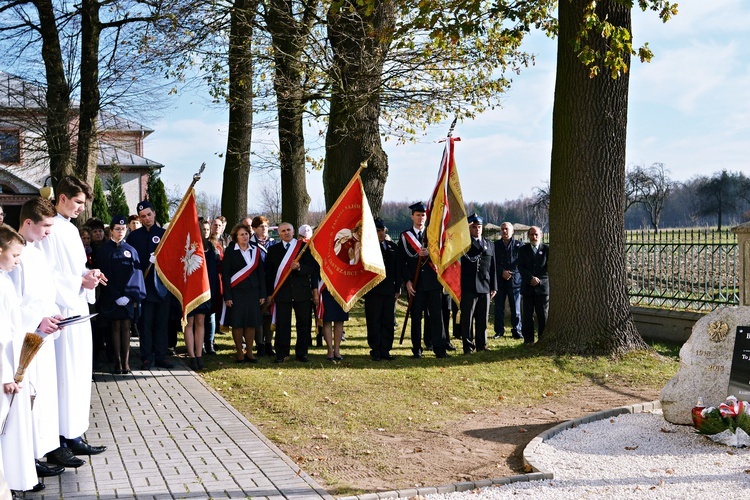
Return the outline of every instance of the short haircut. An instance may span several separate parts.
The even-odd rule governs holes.
[[[73,198],[82,192],[88,200],[93,198],[93,193],[91,187],[84,181],[72,176],[64,176],[57,185],[55,191],[58,202],[60,196],[64,195],[69,198]]]
[[[35,223],[41,222],[44,218],[54,218],[57,213],[52,202],[45,198],[37,197],[29,200],[22,205],[20,213],[20,224],[23,225],[24,221],[28,219]]]
[[[243,229],[247,231],[249,233],[248,234],[252,235],[252,230],[247,226],[243,224],[236,224],[232,229],[230,233],[230,236],[233,242],[237,243],[237,235],[238,231]]]
[[[0,227],[0,249],[4,251],[10,247],[13,242],[18,243],[21,245],[25,245],[25,239],[14,229],[10,226],[4,225]]]
[[[139,216],[137,215],[130,215],[127,220],[127,224],[129,225],[132,221],[136,221],[140,222]]]
[[[269,220],[265,217],[261,215],[254,217],[251,224],[252,228],[256,228],[262,225],[263,224],[269,224]]]
[[[226,224],[227,222],[227,218],[222,215],[218,215],[220,216],[216,217],[217,219],[221,220],[222,224]]]

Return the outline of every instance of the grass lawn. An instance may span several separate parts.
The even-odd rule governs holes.
[[[504,405],[518,406],[568,391],[588,382],[637,388],[661,388],[677,370],[679,346],[657,344],[652,352],[633,353],[620,360],[604,358],[547,355],[510,338],[489,341],[490,351],[469,355],[455,354],[447,359],[437,359],[429,352],[423,359],[412,359],[408,331],[403,345],[398,344],[405,306],[399,305],[399,324],[393,353],[397,358],[393,361],[370,361],[362,304],[354,308],[345,326],[346,340],[342,345],[343,362],[334,365],[326,360],[326,348],[310,348],[310,363],[303,364],[291,359],[275,365],[269,357],[262,357],[259,364],[235,365],[231,335],[217,335],[219,356],[204,357],[207,367],[203,374],[205,380],[274,442],[288,453],[301,449],[318,450],[321,455],[333,449],[356,460],[371,461],[374,469],[384,459],[368,439],[371,432],[382,430],[396,434],[417,428],[439,431],[469,412],[491,411]],[[294,457],[307,471],[314,470],[330,485],[339,482],[335,473],[305,462],[305,457]],[[453,339],[454,344],[461,353],[460,340]]]

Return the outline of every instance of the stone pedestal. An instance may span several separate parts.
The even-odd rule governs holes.
[[[660,397],[663,413],[666,420],[675,424],[692,425],[691,411],[700,397],[704,400],[705,406],[717,406],[726,399],[732,361],[733,350],[737,326],[750,326],[750,307],[740,306],[738,307],[721,307],[701,319],[695,324],[690,337],[680,350],[680,362],[678,372],[662,389]]]

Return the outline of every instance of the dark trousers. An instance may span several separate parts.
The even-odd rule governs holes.
[[[541,339],[545,328],[548,311],[549,298],[548,295],[536,294],[523,295],[522,308],[523,312],[522,319],[522,332],[524,339],[524,343],[534,343],[534,325],[533,316],[536,315],[538,326],[538,339]]]
[[[517,335],[522,331],[521,312],[521,304],[520,287],[516,287],[501,285],[494,299],[495,303],[495,313],[494,332],[498,334],[504,334],[505,303],[507,299],[509,305],[511,321],[511,333]]]
[[[464,352],[469,353],[475,350],[483,350],[486,348],[487,340],[486,332],[487,328],[489,308],[489,293],[482,293],[478,294],[462,290],[461,304],[460,307],[461,312],[460,323],[462,335]],[[476,332],[476,340],[472,331],[472,326],[474,326],[474,332]]]
[[[141,315],[142,324],[140,330],[140,349],[142,361],[161,361],[166,357],[168,332],[167,332],[169,316],[167,301],[161,301],[145,301],[141,303]]]
[[[257,346],[272,345],[273,341],[273,332],[270,327],[271,323],[271,314],[267,312],[262,315],[262,323],[260,328],[256,328],[255,333],[255,343]]]
[[[415,354],[421,354],[422,350],[421,342],[422,340],[422,316],[425,315],[425,337],[430,336],[432,347],[436,355],[445,355],[447,340],[443,326],[442,303],[442,291],[438,289],[429,291],[418,291],[413,298],[410,320],[411,320],[411,330],[412,352]],[[427,344],[427,338],[425,338],[425,344]]]
[[[365,305],[365,312],[367,331],[367,341],[370,348],[370,354],[374,357],[380,357],[389,355],[392,348],[394,340],[395,305],[395,295],[379,294],[374,294],[370,293],[365,295],[364,299]]]
[[[294,312],[296,327],[296,332],[295,355],[297,359],[307,356],[308,351],[311,341],[311,329],[312,323],[311,319],[312,301],[308,300],[306,301],[300,301],[275,303],[276,311],[276,321],[275,344],[276,357],[280,359],[289,356],[291,347],[292,310]]]

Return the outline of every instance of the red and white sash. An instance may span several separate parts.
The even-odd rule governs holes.
[[[414,234],[411,230],[407,230],[402,233],[403,238],[406,245],[407,245],[418,255],[421,250],[422,246],[421,242],[417,238],[416,234]],[[423,264],[428,263],[433,270],[437,271],[437,268],[433,262],[428,257],[423,260]]]
[[[251,254],[250,263],[246,263],[244,267],[233,274],[230,280],[231,286],[234,287],[249,277],[255,270],[258,266],[260,261],[259,254],[256,246],[256,251],[252,253],[252,247],[251,249]],[[239,248],[236,244],[235,249]]]
[[[283,278],[291,272],[291,264],[294,262],[302,247],[298,239],[293,239],[289,244],[290,246],[286,251],[285,255],[280,264],[274,279],[274,288],[273,292],[276,293],[281,283],[283,283]],[[271,307],[271,316],[272,314],[271,322],[274,326],[276,323],[276,308],[274,303]],[[283,240],[277,244],[284,245]]]

